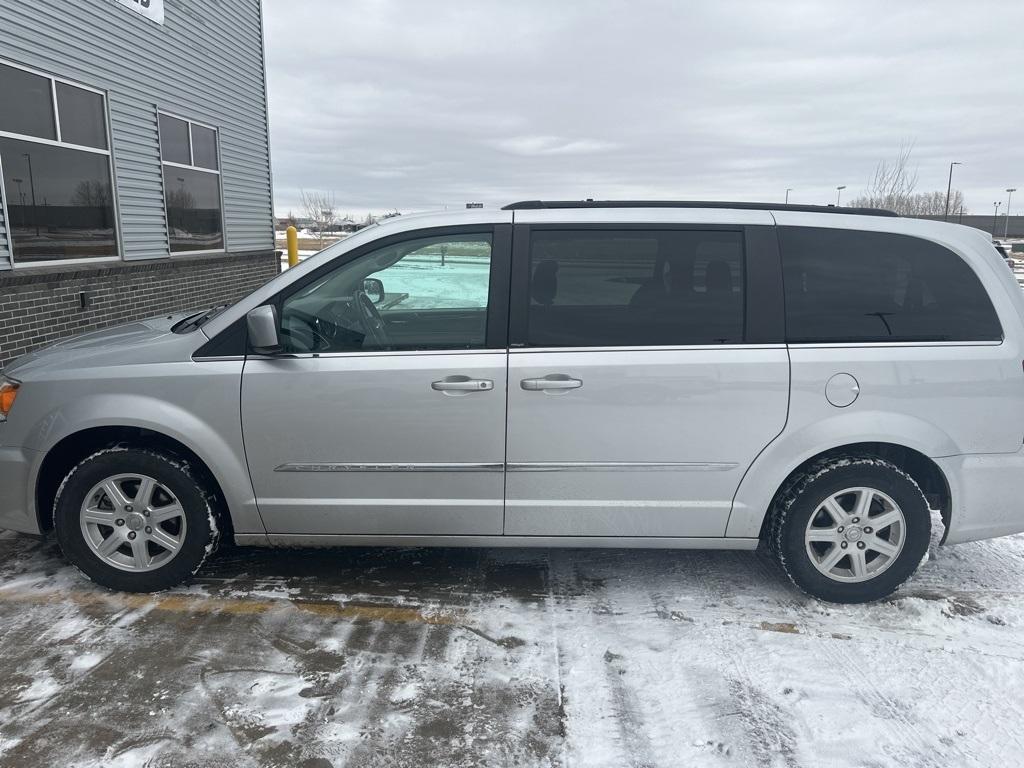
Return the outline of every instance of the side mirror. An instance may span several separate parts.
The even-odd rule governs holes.
[[[280,340],[278,317],[276,307],[272,305],[263,305],[251,310],[246,317],[250,349],[257,354],[273,354],[282,351]]]
[[[381,280],[376,278],[365,278],[363,282],[363,291],[374,305],[381,303],[384,299],[385,293],[383,284]]]

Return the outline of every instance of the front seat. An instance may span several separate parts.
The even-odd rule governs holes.
[[[534,270],[531,282],[531,299],[535,302],[544,306],[551,306],[554,302],[557,293],[558,285],[557,275],[559,267],[558,262],[551,260],[539,262]]]

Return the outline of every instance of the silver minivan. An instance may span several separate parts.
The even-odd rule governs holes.
[[[862,602],[886,596],[910,576],[926,556],[932,537],[955,543],[1024,531],[1024,296],[987,236],[968,227],[896,217],[883,211],[728,203],[534,201],[491,210],[400,217],[363,230],[289,270],[233,306],[147,320],[66,340],[17,360],[4,372],[0,398],[0,527],[36,534],[53,530],[67,558],[93,580],[114,589],[146,591],[168,588],[195,573],[225,535],[240,545],[327,545],[768,548],[798,588],[827,601]]]

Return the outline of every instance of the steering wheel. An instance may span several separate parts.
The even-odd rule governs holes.
[[[312,324],[305,327],[283,327],[280,332],[282,337],[291,341],[286,347],[293,353],[310,353],[332,348],[331,341]]]
[[[373,346],[382,349],[388,349],[391,345],[384,322],[376,307],[365,291],[358,289],[353,293],[353,302],[358,312],[362,324],[367,336],[372,340]]]

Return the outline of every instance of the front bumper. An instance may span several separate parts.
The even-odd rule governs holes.
[[[950,524],[945,543],[953,544],[1024,532],[1024,450],[1009,454],[969,454],[935,459],[949,482],[953,501]]]
[[[7,529],[23,533],[40,534],[40,530],[32,501],[31,482],[32,469],[39,456],[37,452],[27,449],[0,445],[0,529]]]

